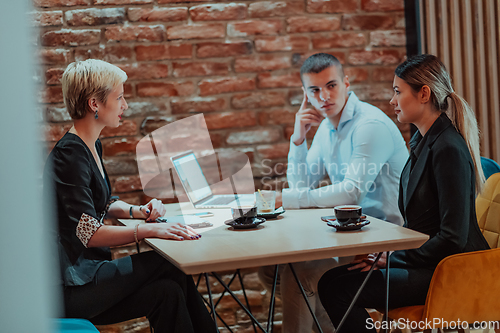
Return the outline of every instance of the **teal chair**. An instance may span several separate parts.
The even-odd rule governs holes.
[[[87,320],[83,319],[57,318],[59,319],[54,319],[56,324],[56,332],[59,333],[99,333],[95,326]]]
[[[486,179],[488,179],[492,174],[500,172],[500,166],[498,163],[491,159],[483,157],[481,157],[481,165]]]

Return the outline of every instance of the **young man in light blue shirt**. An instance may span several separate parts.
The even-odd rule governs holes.
[[[399,130],[392,120],[379,109],[358,99],[354,92],[349,92],[350,84],[339,61],[332,55],[321,53],[310,56],[304,63],[301,69],[304,97],[302,104],[297,114],[289,151],[287,175],[289,188],[283,190],[282,199],[284,208],[332,207],[345,204],[355,204],[363,207],[363,213],[400,225],[402,221],[398,206],[399,177],[409,156],[405,142]],[[283,331],[288,333],[308,332],[315,329],[312,318],[291,273],[287,265],[281,265],[280,270],[280,290],[283,306]],[[317,283],[322,274],[333,267],[351,262],[354,258],[331,258],[322,260],[294,263],[294,267],[301,281],[324,332],[333,332],[333,327],[317,296]],[[274,272],[274,267],[262,267],[259,271],[259,275],[264,285],[269,286]],[[310,148],[307,147],[306,136],[311,126],[320,124]],[[330,180],[328,185],[320,186],[326,175]],[[308,108],[308,101],[313,107]]]

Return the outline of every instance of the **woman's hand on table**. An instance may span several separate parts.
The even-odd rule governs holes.
[[[152,222],[156,221],[157,218],[160,217],[164,216],[166,212],[166,209],[161,201],[157,199],[153,199],[145,205],[140,207],[141,212],[146,216],[146,222]]]
[[[348,270],[352,270],[361,269],[361,272],[368,271],[375,261],[379,253],[370,253],[372,254],[357,255],[351,263],[353,266],[349,267]],[[387,264],[387,252],[383,252],[382,255],[376,264],[374,270],[386,268]]]
[[[141,226],[142,227],[149,229],[145,238],[155,238],[175,240],[194,240],[198,239],[202,236],[195,232],[193,228],[183,225],[179,223],[153,223]]]

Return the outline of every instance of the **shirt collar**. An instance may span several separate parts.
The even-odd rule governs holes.
[[[344,125],[349,121],[353,119],[356,105],[358,104],[359,100],[354,92],[353,93],[352,91],[348,93],[348,99],[343,109],[341,117],[338,125],[337,130],[341,130]],[[331,130],[335,130],[332,123],[327,119],[324,119],[327,121],[328,127]]]

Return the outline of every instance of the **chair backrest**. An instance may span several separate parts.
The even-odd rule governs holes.
[[[481,165],[486,179],[488,179],[492,174],[500,172],[500,165],[495,161],[491,159],[485,157],[481,157]]]
[[[484,236],[491,248],[500,248],[500,173],[496,173],[487,179],[483,191],[476,197],[476,213],[479,226]]]

